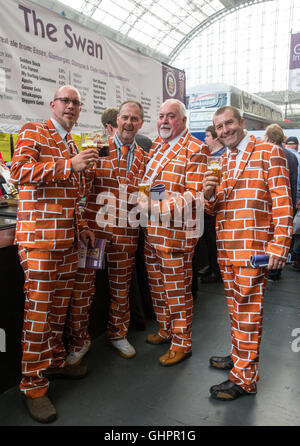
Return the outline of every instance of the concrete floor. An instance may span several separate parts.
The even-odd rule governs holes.
[[[134,344],[137,350],[137,356],[130,360],[123,359],[108,343],[105,335],[99,337],[93,343],[92,349],[84,360],[89,369],[89,375],[81,381],[55,381],[50,384],[49,396],[57,408],[58,418],[51,426],[152,426],[174,426],[179,429],[194,426],[293,426],[299,425],[300,415],[300,388],[299,384],[300,352],[291,350],[293,345],[300,351],[300,328],[296,337],[291,335],[294,329],[300,327],[300,273],[292,270],[291,266],[287,266],[279,283],[268,283],[265,296],[264,313],[264,325],[260,359],[260,378],[257,395],[246,396],[232,402],[224,402],[211,399],[209,395],[209,387],[227,379],[227,372],[210,368],[208,364],[209,357],[214,354],[227,355],[230,349],[229,323],[222,284],[201,285],[195,305],[193,328],[193,357],[174,367],[164,368],[158,364],[158,357],[167,350],[166,345],[156,346],[145,343],[146,334],[156,329],[156,322],[149,320],[146,331],[130,330],[129,340]],[[40,425],[30,418],[21,400],[18,388],[14,387],[0,395],[0,426],[31,426]]]

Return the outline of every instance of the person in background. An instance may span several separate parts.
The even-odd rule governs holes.
[[[262,331],[263,297],[269,269],[283,269],[288,255],[292,236],[292,206],[287,161],[281,148],[275,145],[256,140],[253,135],[245,134],[244,129],[245,122],[236,108],[226,105],[215,112],[213,120],[218,137],[222,140],[227,148],[223,159],[221,181],[209,171],[204,174],[203,189],[206,211],[216,215],[216,226],[218,258],[224,285],[231,325],[231,337],[232,343],[230,355],[224,357],[216,356],[210,358],[210,366],[220,369],[230,370],[228,380],[210,388],[210,393],[213,398],[228,401],[233,400],[241,396],[256,393],[257,389],[259,353]],[[250,263],[251,255],[269,255],[268,268],[251,268]]]
[[[147,336],[147,342],[156,345],[166,343],[170,343],[168,351],[160,357],[159,362],[162,366],[171,366],[179,363],[192,355],[192,334],[193,300],[191,291],[192,273],[192,261],[194,249],[200,234],[196,229],[189,234],[188,223],[184,218],[177,220],[179,214],[183,217],[189,205],[194,211],[199,203],[201,194],[203,174],[207,165],[208,148],[200,141],[193,137],[186,127],[187,116],[184,104],[177,100],[171,99],[166,101],[161,105],[157,122],[158,136],[153,144],[153,148],[149,154],[150,158],[143,181],[148,182],[152,185],[163,184],[165,188],[165,198],[161,201],[148,199],[141,197],[139,204],[142,213],[151,213],[151,217],[146,228],[146,236],[144,253],[153,305],[159,327],[159,332]],[[153,200],[159,214],[157,219],[151,212]],[[170,221],[165,222],[164,217]]]
[[[287,148],[283,147],[284,135],[282,128],[277,124],[270,124],[266,129],[264,141],[270,143],[275,144],[281,147],[287,159],[289,169],[289,173],[291,192],[292,201],[293,207],[293,216],[296,212],[297,201],[298,167],[298,162],[296,154],[292,150],[288,150]],[[282,269],[273,270],[269,270],[268,277],[268,281],[276,281],[281,279],[281,275]]]
[[[122,357],[129,359],[136,355],[136,351],[127,338],[130,319],[129,292],[137,247],[138,243],[139,227],[132,227],[127,217],[132,206],[121,197],[125,189],[128,196],[138,192],[138,185],[144,174],[148,156],[136,143],[135,137],[143,124],[143,106],[137,101],[126,101],[120,106],[117,117],[117,130],[110,140],[109,147],[110,152],[109,156],[100,158],[96,167],[94,182],[86,202],[83,214],[84,222],[88,223],[85,229],[90,228],[93,232],[92,247],[95,238],[107,240],[106,250],[110,291],[110,302],[108,328],[108,337],[112,346],[116,348]],[[79,268],[76,278],[70,306],[68,325],[68,338],[69,354],[67,360],[68,364],[79,364],[91,345],[91,338],[88,331],[89,319],[89,310],[93,300],[96,270],[88,268]],[[107,201],[113,198],[115,205],[108,205]],[[125,212],[126,221],[121,218]],[[98,197],[105,201],[100,203]],[[107,209],[108,215],[104,216]]]
[[[286,139],[285,143],[285,147],[289,150],[297,157],[298,161],[298,177],[297,196],[297,207],[300,207],[300,153],[298,152],[299,146],[299,142],[297,137],[291,136]]]
[[[63,86],[57,90],[50,104],[52,118],[43,124],[31,122],[24,125],[20,130],[15,148],[10,171],[12,183],[18,186],[19,196],[15,242],[18,246],[19,257],[25,276],[25,304],[22,343],[23,350],[22,363],[22,377],[20,388],[30,415],[37,421],[45,423],[52,421],[56,418],[56,410],[47,395],[50,379],[58,377],[74,379],[85,377],[87,370],[86,366],[69,367],[66,363],[66,352],[62,338],[68,309],[78,263],[78,247],[80,214],[78,205],[85,194],[88,182],[92,180],[93,172],[90,167],[98,158],[98,153],[92,149],[79,153],[75,143],[70,133],[80,114],[81,108],[81,99],[78,90],[72,86]]]

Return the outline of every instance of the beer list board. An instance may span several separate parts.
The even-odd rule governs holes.
[[[133,99],[142,103],[145,113],[144,124],[141,133],[152,137],[156,137],[156,122],[160,105],[166,98],[175,97],[184,102],[185,80],[183,72],[120,45],[60,15],[29,1],[6,0],[2,7],[2,14],[0,36],[0,132],[16,133],[24,123],[30,121],[41,122],[47,120],[50,116],[49,104],[58,86],[73,84],[80,92],[83,104],[79,120],[74,132],[93,130],[101,126],[101,114],[108,107],[118,107],[123,101]],[[172,90],[168,90],[165,78],[172,78]],[[173,81],[180,84],[174,89]]]

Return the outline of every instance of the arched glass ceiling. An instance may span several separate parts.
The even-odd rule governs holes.
[[[256,93],[282,106],[283,110],[289,118],[293,117],[300,121],[300,92],[288,91],[290,44],[290,33],[300,32],[300,0],[275,0],[259,4],[254,4],[241,10],[237,10],[216,21],[204,29],[189,42],[176,58],[171,61],[171,65],[186,71],[187,87],[209,82],[221,82],[228,83],[252,93]]]
[[[102,24],[116,31],[126,38],[134,40],[146,46],[167,57],[185,40],[186,36],[191,34],[199,25],[223,10],[237,6],[254,2],[269,1],[267,0],[141,0],[60,0],[60,2],[68,6]]]

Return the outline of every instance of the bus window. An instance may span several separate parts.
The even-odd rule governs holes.
[[[191,94],[189,98],[188,107],[190,109],[201,109],[214,108],[216,109],[228,104],[227,101],[227,97],[228,99],[227,93],[199,93],[197,94]]]
[[[229,104],[239,109],[241,108],[241,106],[240,95],[233,93],[231,93],[231,104]]]

